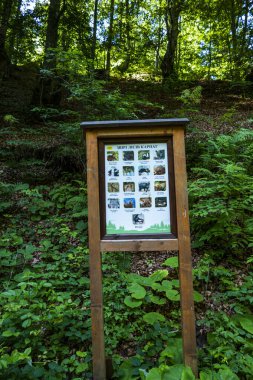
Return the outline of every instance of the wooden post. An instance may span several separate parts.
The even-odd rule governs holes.
[[[97,135],[96,132],[87,132],[86,136],[87,148],[87,177],[88,199],[89,236],[90,277],[91,307],[92,339],[93,369],[93,376],[94,380],[106,380],[106,374],[105,351],[104,344],[104,332],[103,309],[102,280],[101,255],[100,250],[100,214],[98,198],[99,200],[99,184],[98,161]]]
[[[188,210],[187,180],[184,138],[184,128],[179,128],[174,131],[174,154],[175,176],[175,183],[177,219],[179,254],[179,272],[180,288],[181,310],[182,332],[184,360],[185,364],[191,367],[197,377],[196,337],[195,326],[194,304],[193,295],[192,268],[190,238],[190,232]]]
[[[106,365],[104,345],[104,330],[102,284],[101,251],[151,251],[179,250],[179,273],[181,300],[181,313],[184,362],[191,367],[195,375],[197,375],[196,340],[192,277],[192,272],[187,187],[185,151],[184,138],[185,124],[189,121],[185,119],[161,119],[159,120],[114,121],[92,122],[81,123],[86,135],[87,155],[88,214],[89,228],[90,273],[92,336],[93,366],[93,380],[106,380]],[[129,140],[133,141],[160,140],[170,140],[168,151],[174,151],[168,162],[173,166],[174,159],[174,167],[168,178],[171,185],[170,192],[171,202],[170,206],[172,228],[170,233],[162,235],[157,234],[115,235],[107,235],[104,230],[106,209],[105,204],[106,200],[103,190],[103,176],[104,170],[103,165],[99,166],[103,159],[105,152],[98,147],[103,139],[116,139],[121,139],[126,145]],[[99,178],[99,167],[101,171],[101,178]]]

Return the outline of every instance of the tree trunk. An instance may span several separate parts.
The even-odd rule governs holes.
[[[6,44],[6,38],[8,27],[9,19],[10,19],[13,2],[13,0],[5,0],[2,6],[2,11],[0,17],[0,62],[3,60],[8,59],[5,46]]]
[[[17,64],[18,58],[18,52],[19,46],[20,36],[22,32],[21,10],[22,0],[17,0],[17,5],[15,17],[9,38],[9,44],[8,42],[9,48],[9,55],[11,62],[15,65]]]
[[[91,57],[92,63],[92,67],[94,70],[94,63],[96,54],[96,50],[97,34],[97,26],[98,8],[98,0],[95,0],[94,9],[93,24],[93,28],[92,45]]]
[[[106,66],[106,70],[108,77],[110,76],[111,60],[111,53],[113,34],[113,28],[114,10],[114,0],[111,0],[110,7],[110,18],[108,34],[107,47]]]
[[[212,54],[213,49],[212,42],[212,33],[210,36],[208,48],[208,81],[212,80],[211,79],[211,75],[212,61],[212,57],[213,59]],[[212,23],[210,23],[209,26],[209,30],[212,31],[213,25],[212,27]]]
[[[165,18],[167,37],[167,44],[166,51],[161,63],[161,67],[163,79],[166,79],[170,77],[177,77],[177,73],[175,69],[175,59],[176,55],[178,38],[179,30],[179,18],[182,7],[182,1],[178,0],[167,0],[165,11]]]
[[[127,67],[127,69],[130,61],[131,47],[130,27],[131,29],[130,22],[130,13],[129,4],[129,0],[126,0],[125,4],[126,8],[126,34],[127,52],[127,59],[126,59],[128,63]]]
[[[233,62],[234,68],[233,66],[233,70],[234,72],[236,68],[237,54],[237,27],[236,16],[235,5],[235,1],[233,0],[231,0],[231,26],[232,44],[232,52]]]
[[[244,48],[243,43],[244,43],[243,38],[241,39],[239,34],[240,32],[239,28],[239,24],[240,14],[242,14],[242,5],[241,1],[234,0],[230,0],[230,23],[232,43],[231,45],[232,63],[231,71],[233,80],[240,80],[240,70],[243,63],[243,52]],[[247,16],[246,18],[246,24],[247,22]],[[243,30],[242,33],[243,35]]]
[[[2,10],[0,16],[0,83],[4,77],[8,75],[9,71],[10,61],[9,57],[6,51],[6,39],[8,27],[9,19],[10,19],[13,2],[13,0],[5,0],[2,6]]]
[[[58,29],[60,17],[60,10],[61,0],[50,0],[50,2],[48,12],[48,17],[46,34],[45,53],[44,62],[43,67],[46,69],[54,69],[56,65],[56,58],[54,53],[49,51],[51,50],[49,49],[54,49],[57,47],[58,41]]]
[[[159,69],[160,57],[161,40],[162,36],[162,28],[161,23],[162,25],[161,5],[161,0],[159,2],[159,6],[158,23],[158,31],[157,42],[155,52],[155,70],[157,73]]]
[[[61,17],[65,10],[65,1],[63,0],[63,4],[61,9],[61,0],[50,0],[48,11],[48,15],[46,35],[45,52],[43,65],[43,69],[48,70],[52,73],[56,68],[56,52],[53,50],[56,49],[58,45],[58,34],[59,22]],[[50,104],[57,105],[60,103],[62,94],[62,87],[60,81],[54,77],[49,76],[41,80],[41,87],[40,104]]]
[[[250,1],[248,0],[245,1],[244,12],[244,19],[242,35],[242,41],[240,55],[243,56],[246,54],[248,42],[247,41],[248,23],[249,11],[250,5]]]

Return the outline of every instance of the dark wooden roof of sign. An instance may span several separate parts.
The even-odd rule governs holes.
[[[189,119],[185,118],[172,118],[168,119],[155,119],[133,120],[127,120],[105,121],[94,121],[82,122],[80,126],[84,129],[97,129],[103,127],[113,128],[122,127],[137,127],[148,126],[152,125],[152,127],[167,126],[173,126],[173,127],[185,125],[189,122]]]

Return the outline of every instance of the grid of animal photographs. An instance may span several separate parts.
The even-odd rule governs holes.
[[[124,224],[126,219],[131,220],[131,224],[135,226],[134,228],[140,229],[148,223],[151,225],[159,222],[165,213],[161,211],[169,210],[169,188],[168,165],[167,148],[165,143],[161,143],[154,145],[150,144],[139,144],[119,146],[115,144],[109,147],[105,154],[106,208],[110,214],[107,220],[111,223],[116,223],[120,226]]]

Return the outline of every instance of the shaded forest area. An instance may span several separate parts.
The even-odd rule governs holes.
[[[184,0],[87,0],[52,0],[48,1],[0,0],[0,262],[1,279],[0,290],[0,379],[17,380],[41,379],[60,380],[92,379],[89,282],[85,145],[80,128],[80,121],[188,117],[191,121],[187,128],[186,145],[193,259],[197,339],[200,380],[251,380],[253,376],[253,201],[253,2],[249,0],[200,1]],[[111,378],[127,380],[195,380],[191,370],[183,365],[180,317],[178,262],[175,252],[153,253],[121,253],[103,255],[105,336],[106,354],[112,361]]]

